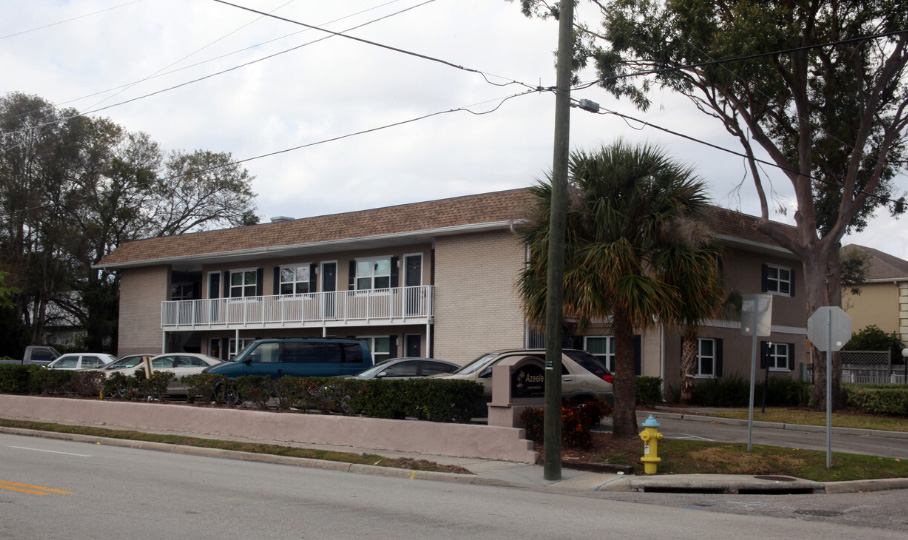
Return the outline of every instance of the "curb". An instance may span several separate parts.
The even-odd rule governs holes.
[[[386,477],[393,477],[411,480],[426,480],[465,484],[507,487],[525,487],[523,484],[478,476],[444,472],[411,470],[313,459],[265,454],[153,442],[110,438],[64,433],[0,427],[0,433],[99,444],[105,445],[199,456],[295,466],[308,468]]]

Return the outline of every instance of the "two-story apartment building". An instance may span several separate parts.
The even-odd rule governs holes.
[[[539,345],[538,334],[526,324],[515,282],[528,254],[516,232],[530,205],[531,195],[526,188],[353,212],[274,222],[252,226],[135,241],[119,247],[98,265],[121,273],[121,289],[118,354],[163,351],[200,351],[226,359],[254,339],[267,337],[320,336],[354,337],[368,341],[377,360],[399,356],[432,356],[464,364],[488,350]],[[726,248],[723,263],[729,286],[744,293],[767,291],[775,295],[773,336],[765,339],[775,371],[793,373],[805,351],[806,307],[796,294],[802,283],[795,258],[752,229],[753,217],[715,208],[708,220]],[[739,322],[711,321],[701,330],[699,377],[713,377],[732,372],[749,373],[750,340],[741,336]],[[680,335],[677,329],[657,324],[642,330],[638,342],[638,373],[664,377],[670,386],[679,380]],[[574,345],[599,355],[612,367],[614,345],[606,323],[579,336],[569,336]]]

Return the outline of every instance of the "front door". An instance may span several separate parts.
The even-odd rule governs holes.
[[[404,291],[405,297],[405,315],[422,315],[425,303],[423,298],[422,281],[422,254],[419,255],[409,255],[405,256],[405,276],[404,281],[405,287]]]
[[[336,317],[337,295],[337,262],[327,262],[321,264],[321,274],[323,298],[322,307],[324,319],[333,319]]]
[[[409,334],[405,336],[405,356],[413,358],[420,357],[421,355],[421,336],[417,334]]]

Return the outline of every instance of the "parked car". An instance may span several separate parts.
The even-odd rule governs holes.
[[[136,354],[124,356],[116,361],[107,365],[102,368],[105,372],[120,370],[126,368],[133,368],[140,364],[145,358],[150,359],[154,357],[154,354]]]
[[[115,356],[103,353],[68,353],[60,356],[51,363],[46,366],[49,369],[75,370],[80,369],[94,369],[101,368],[117,360]]]
[[[370,368],[355,375],[347,377],[364,380],[375,379],[403,379],[430,376],[447,373],[452,373],[461,367],[457,364],[432,358],[396,358],[381,362]]]
[[[573,349],[562,349],[562,396],[583,401],[597,397],[604,399],[610,403],[614,402],[612,374],[599,359],[585,351]],[[494,351],[483,355],[451,374],[437,376],[447,378],[472,380],[484,384],[486,400],[491,400],[492,384],[492,368],[506,358],[534,356],[544,361],[546,351],[542,349],[515,349]]]
[[[242,376],[255,375],[277,378],[285,375],[303,377],[318,377],[339,376],[356,374],[373,365],[371,353],[367,344],[363,341],[347,339],[317,339],[292,338],[288,339],[268,339],[255,341],[234,358],[234,362],[227,362],[207,368],[204,372],[224,375],[232,379]]]
[[[45,366],[60,356],[60,353],[50,346],[27,346],[21,360],[0,360],[0,364],[29,364]]]
[[[181,353],[168,353],[150,357],[149,361],[153,372],[161,371],[174,373],[176,379],[168,385],[167,393],[173,395],[185,395],[188,391],[182,380],[183,376],[198,374],[213,366],[223,364],[222,360],[204,354],[180,352]],[[125,357],[116,363],[103,370],[106,376],[110,376],[114,373],[120,373],[126,376],[130,376],[143,369],[143,358],[147,355],[131,355],[131,357]]]

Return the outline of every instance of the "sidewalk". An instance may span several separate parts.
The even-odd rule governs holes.
[[[0,428],[0,433],[4,433],[62,439],[101,444],[213,457],[254,461],[373,475],[483,485],[572,491],[717,493],[738,494],[815,494],[850,493],[896,489],[908,489],[908,478],[821,483],[789,477],[738,475],[629,475],[586,472],[563,467],[561,480],[556,481],[545,480],[543,466],[529,464],[403,452],[383,451],[356,447],[297,444],[292,446],[377,455],[389,458],[406,458],[427,460],[446,465],[456,465],[470,471],[472,475],[409,470],[367,465],[356,465],[345,463],[164,444],[5,428]],[[726,421],[718,418],[693,415],[688,412],[639,412],[644,416],[669,417],[692,421]],[[235,438],[241,440],[286,445],[286,442]],[[773,426],[783,430],[786,424],[777,424]],[[183,435],[200,437],[192,432]],[[908,434],[896,434],[908,439]],[[738,420],[727,420],[731,422],[747,422]]]

